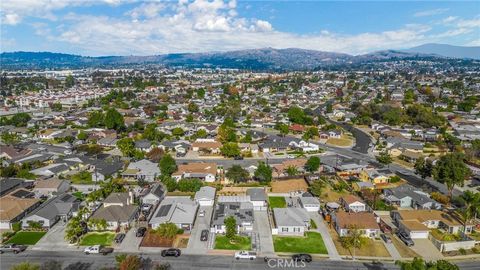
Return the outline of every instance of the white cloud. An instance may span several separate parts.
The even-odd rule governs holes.
[[[133,19],[137,19],[141,17],[151,18],[156,17],[159,13],[160,11],[164,10],[166,6],[165,5],[164,3],[144,3],[139,6],[135,8],[128,12],[127,11],[127,15],[130,15]]]
[[[437,8],[439,9],[435,9],[429,10],[421,11],[414,13],[414,17],[422,17],[438,15],[442,14],[448,11],[450,9],[444,8]]]
[[[10,14],[5,14],[2,21],[6,24],[9,25],[15,25],[19,23],[20,21],[21,20],[19,15],[14,13]]]

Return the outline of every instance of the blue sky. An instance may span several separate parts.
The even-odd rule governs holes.
[[[51,51],[95,56],[104,55],[145,55],[178,52],[193,52],[220,51],[266,47],[283,48],[291,47],[358,54],[385,49],[400,49],[431,42],[470,46],[480,46],[480,1],[436,1],[251,1],[219,0],[142,1],[130,0],[1,0],[0,4],[1,26],[1,51]]]

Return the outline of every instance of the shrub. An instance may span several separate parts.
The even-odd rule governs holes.
[[[391,182],[389,183],[396,183],[400,181],[401,179],[400,177],[395,175],[395,176],[390,177],[389,181]]]
[[[17,232],[21,230],[21,222],[16,222],[12,224],[12,230],[15,232]]]
[[[461,255],[466,255],[467,251],[463,248],[460,248],[459,251]]]
[[[474,247],[471,249],[473,253],[478,254],[480,253],[480,248]]]
[[[317,225],[313,219],[310,219],[310,224],[312,229],[317,229]]]
[[[448,196],[442,194],[438,192],[432,192],[431,194],[431,198],[436,201],[442,204],[448,204],[449,202]]]

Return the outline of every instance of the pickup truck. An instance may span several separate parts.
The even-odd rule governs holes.
[[[256,259],[256,252],[244,251],[239,251],[235,253],[235,259],[239,260],[240,259],[248,259],[252,260]]]
[[[112,248],[104,247],[100,245],[93,245],[95,246],[90,246],[85,248],[84,251],[84,253],[88,255],[89,254],[99,254],[106,255],[113,252],[114,249]]]
[[[27,247],[23,245],[11,244],[8,244],[0,246],[0,254],[2,254],[5,252],[12,252],[16,254],[17,254],[26,250]]]

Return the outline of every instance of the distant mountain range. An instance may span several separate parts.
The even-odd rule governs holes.
[[[159,65],[173,67],[214,67],[259,70],[311,70],[326,67],[332,67],[373,62],[403,59],[432,59],[461,58],[480,59],[480,47],[464,47],[436,44],[426,44],[406,50],[385,50],[357,56],[339,53],[291,48],[287,49],[278,49],[268,48],[243,50],[224,52],[194,53],[185,53],[143,56],[112,56],[92,57],[58,53],[44,52],[6,52],[0,54],[0,68],[5,69],[40,69],[49,68],[53,69],[66,68],[93,68],[124,67],[146,65]]]

